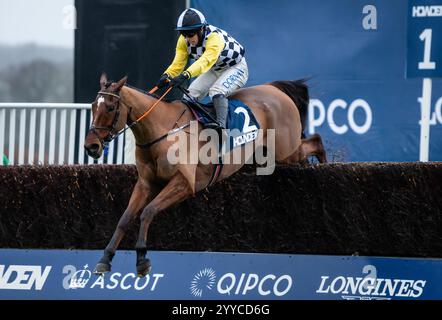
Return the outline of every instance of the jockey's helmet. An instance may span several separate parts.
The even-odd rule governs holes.
[[[176,30],[180,31],[197,30],[207,25],[206,19],[205,18],[203,14],[199,11],[195,9],[191,8],[189,8],[182,12],[178,19],[177,24]]]

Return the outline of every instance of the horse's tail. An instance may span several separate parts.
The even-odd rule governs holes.
[[[309,102],[309,91],[306,82],[310,79],[306,78],[302,79],[293,81],[276,81],[269,83],[271,85],[277,88],[289,96],[293,100],[299,111],[302,128],[301,138],[305,138],[305,134],[304,132],[307,121],[308,108]]]

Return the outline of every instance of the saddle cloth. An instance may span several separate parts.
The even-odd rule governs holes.
[[[254,115],[248,106],[241,101],[231,99],[233,100],[229,100],[227,120],[226,127],[229,139],[229,144],[225,150],[226,151],[230,151],[237,147],[241,146],[254,140],[258,137],[258,130],[260,126]],[[195,102],[187,100],[182,100],[191,110],[197,120],[203,125],[212,122],[200,109]],[[213,103],[204,104],[199,103],[204,109],[207,112],[215,119],[215,112]]]

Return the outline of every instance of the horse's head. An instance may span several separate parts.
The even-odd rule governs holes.
[[[92,104],[92,124],[85,139],[84,146],[88,155],[95,159],[101,158],[105,143],[110,142],[119,131],[123,129],[127,120],[128,110],[126,106],[121,102],[120,91],[127,81],[127,76],[115,83],[108,82],[106,74],[102,74],[100,80],[100,86],[101,88],[97,95],[96,99]]]

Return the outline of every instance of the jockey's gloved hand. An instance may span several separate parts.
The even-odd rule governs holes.
[[[159,89],[163,88],[163,87],[167,86],[170,81],[169,75],[167,74],[163,74],[159,80],[158,81],[156,85]]]
[[[181,86],[186,80],[190,79],[190,73],[186,71],[185,71],[178,76],[172,79],[170,83],[171,86]]]

